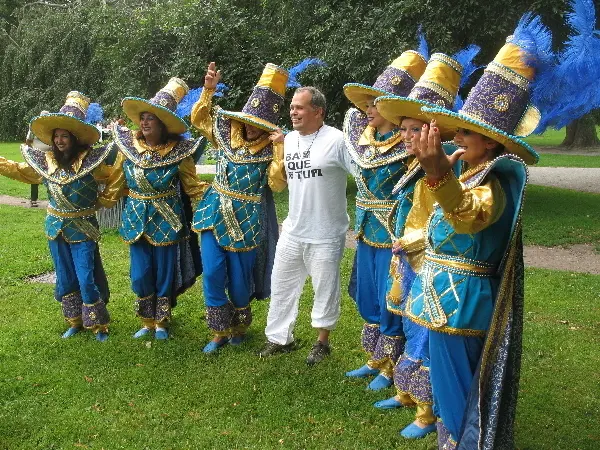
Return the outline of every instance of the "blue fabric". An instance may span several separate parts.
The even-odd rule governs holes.
[[[60,234],[56,239],[48,241],[51,255],[54,263],[57,278],[55,290],[55,298],[60,299],[65,295],[73,292],[80,291],[84,302],[91,305],[100,299],[100,292],[95,281],[95,271],[97,251],[97,246],[96,242],[88,240],[83,242],[75,243],[67,243]]]
[[[201,248],[203,264],[203,288],[206,305],[210,307],[218,307],[226,305],[228,301],[227,290],[231,301],[236,308],[242,308],[248,306],[254,289],[253,268],[256,257],[256,249],[243,252],[236,252],[228,251],[221,247],[212,231],[202,231],[201,236]]]
[[[454,440],[458,441],[467,403],[467,399],[483,347],[483,339],[478,337],[470,337],[430,331],[429,336],[430,368],[430,377],[434,401],[434,414],[439,417],[451,434]]]
[[[392,252],[389,248],[376,248],[358,240],[356,255],[357,268],[356,289],[356,302],[360,315],[367,323],[380,325],[380,333],[387,336],[402,336],[402,322],[401,317],[388,311],[386,301],[387,283]]]
[[[173,297],[173,289],[175,277],[177,257],[177,244],[162,246],[154,246],[143,239],[130,244],[130,273],[132,289],[139,298],[147,297],[155,293],[157,297]]]

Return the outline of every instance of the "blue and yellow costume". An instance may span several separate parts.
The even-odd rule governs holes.
[[[130,272],[132,289],[138,298],[135,303],[136,314],[142,319],[143,329],[135,336],[140,336],[152,329],[163,330],[168,326],[177,295],[194,283],[197,274],[194,258],[188,243],[189,234],[188,221],[185,216],[182,195],[187,194],[194,205],[201,197],[207,185],[198,180],[193,156],[203,143],[203,139],[189,140],[170,140],[162,145],[151,146],[129,129],[115,125],[113,132],[114,141],[120,152],[115,170],[119,173],[119,189],[111,199],[115,203],[120,196],[127,195],[119,231],[123,240],[130,245]],[[150,112],[158,117],[172,134],[184,133],[188,126],[172,112],[188,91],[187,85],[180,79],[174,78],[150,101],[136,98],[127,98],[122,102],[125,111],[133,122],[139,122],[139,115],[143,112]]]
[[[344,86],[344,93],[359,109],[351,108],[346,114],[343,130],[347,149],[358,167],[355,177],[357,186],[355,231],[357,235],[357,248],[353,271],[356,275],[348,290],[355,300],[360,314],[365,321],[362,333],[362,347],[370,355],[366,366],[346,374],[352,377],[379,372],[385,379],[385,384],[391,384],[393,365],[403,349],[403,340],[401,318],[388,312],[385,301],[386,287],[391,257],[392,237],[396,219],[391,215],[397,203],[392,194],[393,187],[406,172],[408,156],[399,129],[395,128],[385,136],[381,136],[375,128],[369,125],[366,114],[367,102],[385,94],[407,95],[423,72],[426,64],[426,57],[415,51],[406,51],[392,62],[377,79],[372,87],[353,83]],[[379,385],[379,380],[369,388]]]
[[[90,329],[96,334],[99,340],[105,340],[110,317],[105,306],[109,299],[109,290],[97,244],[101,236],[95,214],[98,208],[109,204],[109,198],[116,189],[111,177],[117,153],[113,146],[94,148],[88,147],[79,153],[69,167],[61,167],[57,161],[52,150],[43,151],[25,144],[20,147],[26,163],[19,163],[0,158],[0,174],[28,184],[43,184],[47,187],[49,201],[44,227],[56,273],[55,299],[61,302],[64,316],[73,331],[83,327]],[[31,126],[38,138],[47,145],[52,145],[53,131],[57,128],[68,130],[82,145],[89,145],[98,141],[99,135],[95,128],[83,120],[90,103],[89,99],[79,92],[73,91],[68,94],[66,102],[59,113],[47,114],[34,118]],[[106,185],[103,191],[99,191],[100,184]],[[70,336],[68,331],[64,337]]]
[[[248,124],[266,131],[273,131],[282,106],[288,74],[286,70],[269,63],[265,68],[259,82],[241,112],[226,111],[218,107],[212,108],[212,96],[215,89],[205,88],[191,115],[192,124],[208,139],[217,150],[216,178],[197,206],[192,229],[200,234],[203,259],[203,285],[208,325],[216,337],[242,336],[251,323],[252,317],[250,302],[251,298],[267,298],[270,294],[270,276],[276,241],[278,233],[272,196],[270,188],[279,191],[285,187],[285,182],[269,175],[279,167],[271,168],[274,158],[283,151],[282,144],[273,144],[266,132],[252,142],[245,138],[244,124]],[[211,352],[217,348],[204,349]]]
[[[401,123],[404,118],[412,120],[406,122],[412,129],[405,131],[407,142],[414,136],[420,136],[421,127],[427,120],[421,110],[423,106],[443,106],[452,110],[460,86],[465,84],[475,69],[473,60],[479,51],[478,46],[469,46],[451,57],[441,53],[434,53],[429,60],[425,71],[407,97],[391,96],[379,97],[375,102],[380,115],[394,123]],[[420,426],[413,424],[408,425],[401,433],[404,437],[419,438],[435,430],[435,418],[432,407],[433,401],[429,373],[429,333],[426,328],[412,322],[407,317],[402,317],[402,327],[406,341],[404,351],[394,367],[394,379],[397,395],[393,398],[375,405],[381,407],[416,406],[416,417]],[[415,272],[420,272],[423,256],[423,248],[413,248],[411,259],[412,269],[404,251],[393,257],[390,266],[386,298],[388,312],[402,316],[407,295],[415,278]],[[394,188],[393,192],[396,196],[397,204],[395,212],[395,229],[393,234],[395,241],[404,235],[407,218],[412,207],[415,189],[424,175],[417,158],[411,157],[407,172]],[[450,138],[454,132],[444,128],[441,132],[442,139]],[[455,149],[454,145],[444,144],[443,148],[446,153],[452,153]]]

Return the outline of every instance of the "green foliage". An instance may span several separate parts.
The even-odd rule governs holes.
[[[201,85],[208,61],[216,61],[223,71],[223,81],[231,87],[227,97],[220,102],[225,108],[238,109],[243,106],[265,63],[270,61],[288,68],[305,57],[314,56],[325,60],[329,67],[309,69],[300,79],[305,85],[314,84],[323,90],[329,102],[329,122],[339,126],[349,104],[341,92],[346,82],[372,83],[387,64],[407,48],[415,48],[417,26],[422,23],[432,50],[452,53],[472,42],[483,47],[478,61],[483,64],[490,60],[513,29],[520,15],[529,9],[540,12],[549,23],[560,24],[566,1],[553,2],[510,0],[483,3],[478,0],[458,0],[454,2],[405,0],[401,2],[322,0],[293,1],[251,0],[240,2],[229,0],[170,0],[166,1],[96,0],[69,2],[56,0],[52,2],[67,7],[52,7],[36,2],[25,8],[18,8],[26,2],[11,0],[0,13],[19,21],[0,40],[0,59],[3,69],[0,75],[0,140],[21,139],[27,128],[27,122],[43,109],[56,109],[61,106],[68,91],[75,89],[83,91],[105,107],[107,118],[121,115],[120,100],[126,96],[151,97],[172,76],[182,77],[193,87]]]

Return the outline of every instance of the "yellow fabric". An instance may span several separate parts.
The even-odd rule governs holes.
[[[453,62],[458,65],[452,58],[442,54],[436,53],[431,58],[424,73],[417,84],[427,82],[433,83],[446,90],[450,95],[458,93],[461,75],[451,64]]]
[[[213,134],[213,120],[211,115],[212,99],[215,89],[204,88],[198,101],[193,107],[191,113],[191,123],[200,133],[208,139],[215,148],[218,146]]]
[[[285,169],[284,152],[284,146],[283,142],[277,142],[273,144],[273,159],[268,168],[268,183],[272,191],[277,192],[283,191],[287,185],[287,177]]]
[[[120,198],[124,195],[126,188],[126,178],[122,167],[126,157],[119,151],[113,166],[100,167],[94,171],[94,176],[97,181],[105,184],[105,188],[99,196],[97,204],[98,207],[110,208],[115,205]]]
[[[196,167],[192,157],[188,156],[181,161],[179,165],[179,176],[185,192],[190,198],[194,209],[204,194],[210,183],[204,182],[199,180],[196,174]]]
[[[160,156],[164,158],[168,153],[172,151],[174,147],[178,144],[178,141],[171,141],[164,145],[157,146],[151,147],[147,145],[144,141],[138,139],[134,135],[133,140],[134,146],[140,155],[146,152],[152,152],[154,151],[160,154]]]
[[[244,124],[236,120],[231,120],[231,147],[233,150],[244,147],[248,149],[250,153],[255,154],[263,149],[271,143],[268,133],[263,133],[260,137],[253,141],[249,141],[244,138],[243,129],[244,131]]]
[[[48,167],[48,174],[51,175],[55,173],[60,167],[55,157],[53,152],[49,151],[45,153],[46,160]],[[73,161],[72,167],[75,173],[78,173],[82,165],[84,160],[88,153],[87,150],[78,154],[77,158]]]
[[[379,142],[375,140],[375,136],[376,128],[371,126],[367,125],[358,141],[358,145],[369,145],[377,147],[378,153],[382,154],[386,152],[391,148],[398,144],[402,139],[401,133],[396,133],[391,137],[384,141]]]
[[[257,86],[270,88],[271,89],[282,96],[285,96],[287,80],[288,80],[288,72],[285,70],[273,64],[268,63],[265,67],[261,76],[257,84]]]
[[[522,49],[513,43],[506,43],[500,50],[494,59],[494,61],[508,68],[529,80],[533,79],[535,74],[535,70],[527,64],[528,60],[526,52]]]
[[[426,188],[423,178],[416,183],[413,199],[413,205],[407,216],[404,230],[404,234],[399,240],[402,247],[407,253],[408,260],[415,272],[418,272],[422,266],[426,241],[425,228],[428,218],[433,211],[434,199]]]
[[[409,50],[402,53],[402,55],[395,59],[389,66],[406,71],[414,80],[418,80],[421,76],[425,70],[426,66],[426,62],[424,58],[419,53],[412,50]]]
[[[506,205],[506,198],[499,182],[495,177],[491,177],[486,183],[470,189],[464,186],[452,172],[446,182],[439,186],[436,191],[430,193],[445,212],[445,217],[458,233],[465,234],[477,233],[494,223],[499,219]]]
[[[40,184],[42,181],[42,176],[37,173],[31,166],[25,162],[15,162],[0,156],[0,174],[14,180],[29,184]]]

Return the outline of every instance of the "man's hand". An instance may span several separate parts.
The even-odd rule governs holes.
[[[216,89],[216,87],[221,78],[221,72],[219,69],[217,72],[215,62],[211,62],[208,67],[207,72],[205,78],[204,88],[211,89]]]
[[[443,178],[452,168],[458,160],[465,152],[465,150],[457,150],[450,156],[446,155],[442,147],[439,130],[436,126],[436,121],[432,120],[430,126],[424,124],[419,138],[413,134],[412,141],[412,148],[416,157],[427,176],[428,180],[434,182]]]

